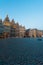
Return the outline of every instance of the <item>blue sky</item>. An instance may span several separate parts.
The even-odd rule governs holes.
[[[16,23],[17,22],[21,25],[25,26],[27,28],[32,28],[43,29],[43,0],[0,0],[0,19],[1,17],[4,21],[4,19],[8,13],[10,19],[11,21],[13,17]]]

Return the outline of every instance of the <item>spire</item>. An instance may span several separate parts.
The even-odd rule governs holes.
[[[4,21],[10,21],[8,15],[7,15]]]
[[[15,24],[15,22],[13,18],[11,22],[14,24]]]

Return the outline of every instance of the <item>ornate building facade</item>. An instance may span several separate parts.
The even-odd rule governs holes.
[[[8,14],[3,22],[4,28],[4,35],[5,37],[9,37],[10,35],[10,21],[8,16]]]
[[[16,24],[13,18],[11,22],[9,18],[8,15],[7,15],[5,19],[4,20],[3,22],[0,18],[0,37],[3,36],[5,37],[3,38],[14,37],[18,37],[16,38],[20,37],[18,38],[29,37],[34,37],[34,38],[38,37],[42,37],[43,35],[43,31],[35,29],[28,29],[26,30],[24,26],[20,25],[19,25],[18,21]]]
[[[16,37],[16,25],[14,19],[12,19],[12,21],[10,23],[11,28],[10,29],[10,36],[12,37]]]
[[[5,38],[8,37],[24,37],[25,29],[25,27],[19,25],[19,23],[15,23],[14,19],[11,20],[13,21],[10,21],[8,15],[7,15],[3,22],[4,28],[4,34]]]

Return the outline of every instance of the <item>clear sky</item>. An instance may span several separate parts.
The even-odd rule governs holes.
[[[27,28],[34,28],[43,29],[43,0],[0,0],[0,19],[1,17],[4,21],[4,19],[8,13],[10,20],[13,18],[15,18],[13,19],[21,25],[25,26]]]

